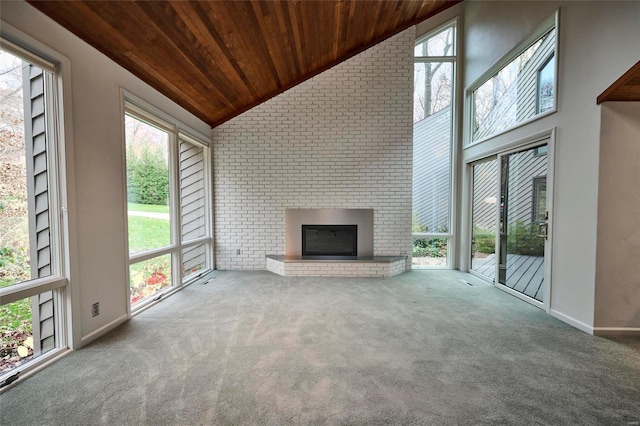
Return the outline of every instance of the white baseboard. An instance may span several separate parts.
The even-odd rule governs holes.
[[[594,327],[594,335],[601,336],[640,336],[640,328],[634,327]]]
[[[551,309],[549,312],[550,315],[588,334],[593,335],[594,333],[594,328],[587,324],[555,310]]]
[[[116,319],[102,327],[87,335],[81,338],[81,347],[83,347],[91,342],[96,339],[107,333],[128,320],[128,316],[129,315],[125,314],[120,317]]]

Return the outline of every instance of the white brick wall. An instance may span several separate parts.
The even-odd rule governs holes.
[[[215,230],[216,264],[217,269],[265,269],[265,254],[285,254],[285,208],[374,208],[374,256],[411,254],[412,152],[412,105],[414,28],[410,28],[235,118],[213,130],[214,150]]]

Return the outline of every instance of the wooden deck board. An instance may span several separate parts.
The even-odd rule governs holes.
[[[507,279],[506,286],[518,292],[541,302],[543,301],[544,263],[544,257],[540,256],[530,256],[510,254],[507,257]],[[495,254],[489,254],[491,255],[481,258],[476,257],[472,259],[472,270],[492,280],[495,278],[495,262],[496,258]]]
[[[536,265],[537,261],[535,257],[531,256],[521,256],[525,258],[523,265],[513,279],[514,283],[513,289],[519,292],[523,293],[524,291],[529,285],[534,277],[537,267]]]

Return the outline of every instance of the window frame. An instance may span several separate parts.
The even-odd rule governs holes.
[[[125,281],[127,296],[128,316],[135,315],[155,303],[163,297],[181,289],[213,270],[213,230],[211,212],[212,199],[211,180],[212,170],[210,137],[205,136],[166,113],[123,89],[121,93],[122,103],[122,127],[123,149],[126,154],[126,145],[125,116],[129,116],[168,133],[169,165],[169,201],[171,242],[165,246],[129,254],[127,185],[126,166],[126,155],[123,155],[124,185],[124,214],[127,234],[125,255],[127,268]],[[203,163],[205,227],[205,235],[183,242],[181,234],[182,218],[179,160],[179,145],[181,140],[203,148]],[[132,306],[131,301],[130,269],[132,265],[166,255],[171,255],[171,285],[151,297]],[[182,254],[184,249],[196,246],[205,244],[206,267],[194,274],[182,276]]]
[[[464,126],[463,149],[467,149],[526,125],[555,113],[558,109],[558,77],[560,25],[560,8],[538,26],[536,30],[497,61],[464,90]],[[554,49],[550,57],[555,57],[554,76],[555,87],[554,94],[554,107],[542,113],[537,113],[531,117],[521,121],[516,121],[513,125],[473,141],[473,130],[475,110],[473,93],[513,61],[553,28],[556,32]],[[537,93],[538,85],[536,80],[536,111],[537,109]],[[548,57],[544,62],[546,65]]]
[[[69,136],[65,134],[65,121],[64,110],[69,108],[69,102],[61,103],[64,92],[63,82],[68,69],[63,76],[62,61],[54,60],[53,56],[63,58],[59,55],[50,55],[47,47],[21,34],[16,34],[16,30],[2,22],[4,27],[0,33],[0,47],[5,51],[42,70],[44,82],[44,102],[47,172],[47,208],[49,212],[49,241],[51,273],[45,277],[29,279],[0,289],[0,306],[12,303],[27,298],[32,298],[47,292],[52,292],[54,345],[51,349],[39,354],[26,362],[0,374],[0,392],[6,389],[19,378],[27,377],[43,365],[67,352],[72,344],[71,332],[73,331],[68,320],[71,308],[70,303],[69,227],[67,206],[68,202],[66,171],[65,145]],[[29,205],[27,213],[29,217],[29,233],[32,233],[32,211]]]
[[[458,128],[460,113],[458,106],[459,102],[460,73],[458,67],[461,51],[461,17],[456,16],[430,30],[416,39],[413,50],[413,64],[420,63],[430,63],[439,62],[452,64],[452,76],[451,101],[450,105],[451,111],[451,136],[449,160],[449,180],[450,184],[449,205],[449,225],[448,232],[412,232],[411,241],[412,248],[416,239],[446,239],[447,253],[445,266],[423,266],[411,265],[412,269],[451,269],[454,264],[456,226],[455,217],[457,188],[456,183],[456,176]],[[448,56],[415,56],[415,47],[449,27],[453,27],[453,54]]]
[[[208,269],[181,277],[182,281],[190,283],[209,271],[213,270],[213,238],[212,195],[212,167],[210,146],[203,141],[187,132],[183,129],[178,129],[176,145],[179,149],[179,144],[183,141],[202,148],[203,150],[203,177],[205,198],[204,207],[205,235],[191,239],[183,240],[181,233],[181,226],[178,230],[178,235],[180,242],[180,258],[179,269],[182,275],[182,251],[203,244],[205,245],[205,255],[209,262]],[[182,226],[183,210],[183,205],[178,203],[180,222]],[[177,166],[177,179],[180,180],[180,170]],[[178,188],[178,196],[181,197],[180,188]],[[179,162],[179,151],[177,160]]]

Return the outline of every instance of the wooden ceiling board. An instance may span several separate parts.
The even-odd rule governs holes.
[[[460,0],[251,0],[241,1],[219,0],[110,1],[100,0],[27,0],[35,7],[189,111],[214,127],[403,30],[456,4]]]
[[[610,101],[623,101],[627,102],[640,101],[640,61],[639,61],[617,80],[597,98],[597,104]]]

